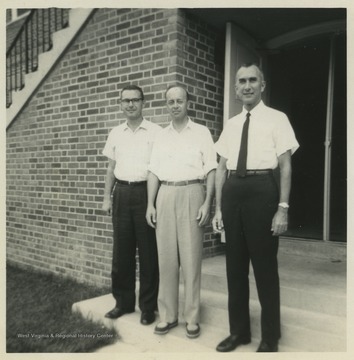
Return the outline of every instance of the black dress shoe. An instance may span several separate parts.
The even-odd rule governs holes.
[[[221,342],[219,344],[216,349],[219,352],[227,352],[231,351],[235,349],[240,345],[245,345],[251,342],[251,340],[250,336],[238,335],[231,335],[225,339]]]
[[[268,343],[262,340],[257,350],[257,352],[278,352],[278,345],[277,343],[273,344]]]
[[[155,313],[152,311],[145,311],[147,312],[142,312],[140,322],[144,325],[149,325],[155,321]]]
[[[121,309],[117,307],[114,308],[105,314],[105,317],[111,319],[116,319],[126,314],[134,312],[134,310],[130,311],[128,311]]]

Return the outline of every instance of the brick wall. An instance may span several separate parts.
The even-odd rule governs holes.
[[[223,112],[223,72],[221,68],[215,65],[216,39],[216,34],[215,30],[195,17],[183,11],[178,11],[177,32],[178,41],[176,50],[178,62],[176,66],[176,80],[186,85],[188,90],[191,95],[192,104],[189,114],[195,121],[208,127],[215,142],[218,138],[222,130]],[[208,226],[205,230],[204,251],[204,256],[210,256],[218,254],[223,251],[223,245],[220,245],[220,236],[215,236],[212,232],[212,227]]]
[[[147,104],[144,114],[148,119],[166,125],[168,118],[164,103],[164,91],[169,83],[176,82],[186,83],[192,96],[191,116],[199,122],[208,126],[216,140],[220,133],[222,120],[222,72],[213,62],[215,39],[214,30],[178,9],[98,9],[92,18],[19,116],[7,131],[7,260],[21,265],[62,274],[90,283],[110,285],[112,234],[111,220],[101,210],[107,160],[101,153],[109,130],[124,120],[117,101],[120,89],[129,82],[142,86],[146,96]],[[204,256],[210,256],[223,251],[223,246],[208,227],[206,232],[204,246]]]

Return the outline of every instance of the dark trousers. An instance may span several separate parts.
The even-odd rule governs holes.
[[[127,311],[134,311],[136,298],[135,294],[136,272],[136,250],[138,247],[139,261],[139,278],[140,282],[139,299],[139,308],[143,311],[154,311],[157,307],[157,302],[159,279],[158,263],[155,230],[148,225],[145,219],[147,203],[147,191],[146,184],[137,186],[129,185],[123,185],[116,183],[113,193],[113,210],[112,214],[114,243],[113,244],[112,277],[112,293],[116,301],[117,306]]]
[[[251,260],[254,273],[261,309],[261,325],[262,339],[270,343],[277,342],[280,337],[280,295],[277,256],[278,248],[278,237],[273,236],[271,230],[272,219],[277,209],[278,199],[278,189],[272,175],[258,175],[241,178],[231,175],[225,182],[222,192],[222,211],[226,240],[226,260],[229,300],[228,304],[229,312],[230,333],[236,335],[250,335],[249,292],[249,265]]]

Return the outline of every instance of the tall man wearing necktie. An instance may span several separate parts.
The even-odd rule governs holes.
[[[228,352],[243,344],[248,344],[251,340],[249,305],[249,264],[252,263],[261,309],[261,342],[256,352],[276,352],[281,334],[280,327],[280,295],[277,256],[279,235],[287,230],[289,201],[291,182],[291,156],[299,146],[287,116],[281,112],[266,106],[261,99],[261,95],[265,88],[263,73],[257,65],[247,64],[240,67],[236,75],[235,93],[243,105],[243,111],[228,121],[215,146],[220,158],[216,174],[216,208],[213,224],[214,231],[219,232],[225,231],[226,243],[226,262],[229,298],[228,302],[230,335],[217,346],[217,351]],[[280,190],[275,182],[272,171],[279,166],[280,172]]]

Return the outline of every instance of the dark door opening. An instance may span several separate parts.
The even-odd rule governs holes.
[[[331,240],[338,241],[346,241],[347,231],[346,233],[347,225],[347,114],[346,110],[347,106],[347,78],[346,63],[347,59],[346,48],[346,37],[342,35],[337,37],[335,46],[336,60],[336,64],[334,74],[334,93],[333,116],[332,149],[331,184],[331,195],[330,202],[331,206],[330,210],[331,214],[330,231]]]
[[[288,115],[297,137],[300,147],[292,159],[293,166],[292,187],[289,214],[289,229],[285,236],[302,238],[323,239],[324,172],[325,152],[326,115],[330,48],[330,40],[328,36],[304,41],[288,48],[283,48],[278,52],[270,55],[267,59],[267,78],[271,85],[269,92],[269,105],[284,112]],[[344,225],[346,217],[346,187],[344,186],[346,179],[346,149],[343,144],[346,144],[346,120],[345,107],[343,103],[343,90],[345,93],[345,70],[335,70],[336,75],[334,96],[335,100],[333,126],[332,172],[340,175],[332,176],[331,199],[333,198],[331,210],[331,240],[346,241],[346,231]],[[337,45],[336,54],[339,62],[343,62],[345,58],[345,45]],[[347,101],[344,95],[344,103]]]

